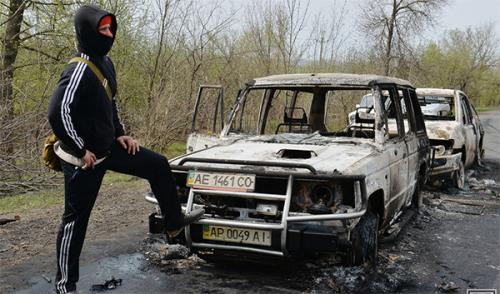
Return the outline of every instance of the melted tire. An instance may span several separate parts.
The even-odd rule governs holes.
[[[464,188],[465,184],[465,169],[463,164],[460,160],[459,167],[456,171],[453,172],[452,180],[453,186],[461,190]]]
[[[415,189],[415,190],[412,196],[412,200],[411,207],[414,209],[418,211],[421,207],[422,209],[423,203],[422,188],[424,185],[424,179],[423,181],[422,176],[419,175]]]
[[[367,211],[361,218],[352,233],[352,244],[348,257],[347,264],[356,266],[367,263],[374,267],[377,263],[378,239],[378,225],[379,219],[377,214]]]

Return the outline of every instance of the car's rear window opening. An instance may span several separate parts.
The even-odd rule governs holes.
[[[425,118],[431,120],[455,120],[455,112],[454,101],[453,97],[438,96],[424,95],[419,95],[418,100]]]

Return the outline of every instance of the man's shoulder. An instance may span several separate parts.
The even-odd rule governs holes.
[[[77,53],[68,60],[66,64],[62,75],[64,76],[76,78],[80,80],[85,78],[89,73],[88,65],[82,60],[77,60],[76,58],[82,59],[90,61],[90,57],[87,55],[83,53]]]

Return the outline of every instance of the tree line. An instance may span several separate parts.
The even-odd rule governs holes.
[[[59,176],[42,167],[39,159],[44,139],[50,131],[46,116],[47,104],[63,68],[75,51],[73,16],[79,6],[86,3],[96,4],[114,13],[118,20],[117,38],[110,54],[117,70],[119,109],[128,133],[138,138],[142,144],[163,152],[171,142],[182,140],[189,130],[197,88],[202,84],[222,84],[225,90],[228,107],[241,85],[255,77],[281,73],[320,72],[341,72],[383,74],[410,80],[416,87],[439,87],[460,89],[468,93],[476,106],[500,106],[500,84],[499,41],[492,23],[447,32],[438,40],[429,41],[421,37],[424,31],[437,23],[437,13],[448,4],[445,0],[362,0],[354,26],[346,20],[349,8],[346,0],[333,1],[330,8],[314,15],[309,1],[287,0],[238,2],[244,5],[236,8],[231,1],[159,0],[103,0],[95,1],[39,0],[0,0],[0,196],[45,188],[54,184],[51,178]]]

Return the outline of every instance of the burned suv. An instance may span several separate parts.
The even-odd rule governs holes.
[[[378,237],[405,208],[420,205],[420,189],[426,178],[429,165],[429,144],[422,115],[414,87],[407,81],[383,76],[343,74],[287,74],[253,79],[240,91],[226,121],[222,121],[223,113],[222,90],[212,86],[201,87],[197,98],[192,133],[188,138],[187,153],[170,161],[184,209],[188,212],[196,207],[203,207],[207,212],[200,221],[185,230],[185,242],[193,249],[208,248],[217,251],[248,252],[266,255],[289,256],[326,251],[343,253],[347,261],[353,264],[376,261]],[[352,121],[347,118],[361,96],[372,94],[374,102],[368,111],[359,106]],[[213,102],[207,103],[208,92],[215,92]],[[146,200],[156,203],[154,196],[149,195]]]
[[[460,189],[464,188],[465,182],[465,168],[470,166],[474,163],[480,164],[484,154],[483,144],[484,132],[480,119],[471,101],[464,92],[459,90],[432,88],[418,88],[416,91],[423,114],[429,139],[432,146],[434,146],[435,152],[433,159],[432,169],[430,173],[430,180],[433,181],[445,178],[450,178],[453,185]]]

